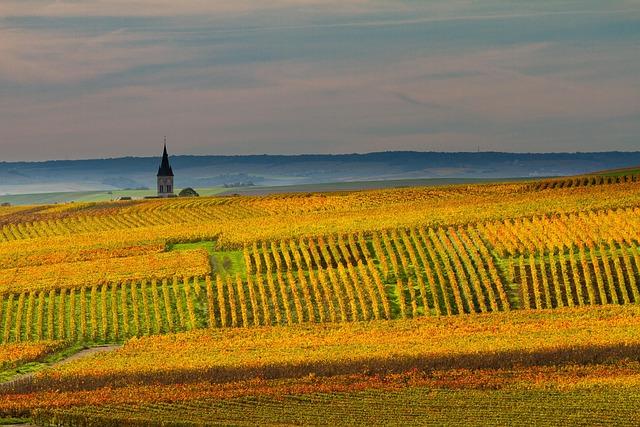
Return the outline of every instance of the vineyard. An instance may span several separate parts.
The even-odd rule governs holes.
[[[637,391],[611,389],[546,392],[511,390],[492,391],[484,390],[435,390],[419,387],[411,387],[398,390],[371,390],[348,393],[318,393],[277,397],[248,397],[231,399],[188,402],[177,404],[127,405],[112,405],[101,407],[81,407],[70,410],[42,411],[34,418],[42,425],[90,425],[117,426],[125,422],[129,425],[160,426],[170,422],[174,425],[212,425],[211,420],[224,425],[259,425],[275,423],[282,425],[335,425],[342,426],[365,425],[425,425],[442,426],[463,424],[476,426],[497,425],[508,425],[516,419],[525,425],[570,423],[576,418],[588,420],[591,425],[605,425],[619,419],[625,420],[620,425],[634,426],[640,423],[636,405],[639,396]]]
[[[105,252],[97,250],[95,259],[63,263],[52,263],[1,270],[0,323],[3,342],[60,339],[107,342],[138,336],[204,328],[379,320],[577,306],[634,303],[640,301],[640,219],[638,207],[480,223],[476,225],[439,227],[416,227],[256,242],[243,247],[233,274],[211,270],[209,255],[202,249],[147,253],[143,255],[103,258]]]
[[[4,324],[2,339],[3,343],[45,340],[58,340],[102,342],[116,342],[130,337],[179,331],[203,327],[203,316],[196,317],[196,310],[201,310],[199,278],[185,277],[180,280],[175,276],[171,279],[133,281],[68,289],[64,288],[25,292],[18,294],[9,294],[0,306],[3,310]]]
[[[611,306],[579,311],[551,311],[541,314],[524,311],[466,318],[459,316],[388,322],[296,326],[284,328],[219,329],[213,334],[197,331],[131,340],[118,350],[65,364],[23,380],[0,386],[0,412],[18,416],[38,408],[68,408],[76,406],[136,405],[234,398],[265,395],[274,396],[366,390],[374,388],[395,389],[410,385],[449,389],[477,389],[550,388],[561,390],[640,385],[637,361],[631,361],[640,346],[637,334],[639,314],[638,307]]]
[[[568,184],[523,183],[400,189],[327,194],[299,194],[252,197],[224,197],[69,204],[21,208],[0,206],[0,362],[10,368],[75,345],[126,343],[117,353],[61,366],[5,389],[0,411],[19,416],[39,408],[55,407],[46,390],[68,391],[71,403],[101,393],[105,387],[193,384],[206,380],[217,383],[295,377],[395,373],[416,369],[505,369],[511,356],[523,366],[535,366],[540,359],[581,364],[633,356],[637,343],[636,306],[640,301],[640,193],[636,176],[575,178]],[[72,423],[86,415],[107,424],[121,411],[145,413],[147,407],[119,407],[40,412],[42,424],[58,416]],[[232,419],[239,403],[208,402],[209,394],[197,394],[197,403],[176,405],[175,413],[199,423],[194,407],[220,419]],[[350,390],[339,404],[360,411]],[[430,410],[424,397],[417,398],[416,414]],[[302,406],[295,413],[313,423],[311,411]],[[313,389],[307,397],[312,408],[322,396]],[[23,393],[34,393],[34,405],[24,403]],[[277,408],[275,402],[267,400],[264,408]],[[576,341],[585,347],[575,351]]]
[[[592,186],[616,184],[630,182],[636,182],[640,181],[640,174],[636,173],[627,173],[616,175],[596,175],[598,174],[569,178],[563,178],[537,181],[531,185],[531,188],[536,190],[555,189],[577,187]]]
[[[591,315],[585,310],[580,318],[566,312],[551,312],[541,316],[532,316],[528,313],[503,313],[493,316],[434,318],[389,322],[295,326],[287,328],[254,328],[244,331],[230,328],[213,331],[190,331],[177,334],[146,337],[128,342],[118,351],[101,356],[97,365],[91,358],[59,367],[52,375],[43,374],[14,387],[14,391],[29,392],[51,389],[75,391],[110,384],[138,385],[176,383],[241,381],[257,377],[265,379],[285,378],[295,372],[300,378],[312,372],[317,375],[358,373],[365,369],[371,373],[403,373],[409,367],[430,367],[434,369],[487,369],[534,365],[541,354],[554,354],[548,357],[577,363],[587,360],[605,360],[612,354],[632,354],[640,347],[637,331],[640,326],[639,308],[635,306],[599,308]],[[584,345],[581,349],[571,348],[576,339]]]
[[[149,254],[145,255],[60,263],[0,270],[0,289],[5,292],[42,291],[77,287],[84,284],[94,284],[132,280],[138,280],[142,278],[164,278],[176,275],[203,275],[209,273],[210,269],[208,255],[202,251]]]

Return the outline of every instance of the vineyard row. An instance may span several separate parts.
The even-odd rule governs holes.
[[[636,182],[640,181],[640,174],[627,174],[615,176],[594,175],[555,179],[537,181],[529,186],[530,189],[537,190],[584,187],[616,184],[623,183]]]
[[[615,210],[582,212],[549,217],[545,216],[493,222],[478,225],[477,228],[488,242],[502,258],[522,255],[555,252],[567,252],[569,248],[576,248],[583,245],[592,246],[603,242],[608,243],[613,240],[620,246],[640,245],[640,207]]]
[[[451,228],[446,230],[426,228],[398,229],[373,233],[369,241],[362,233],[336,237],[330,236],[302,240],[254,243],[252,247],[244,249],[245,267],[251,273],[270,275],[274,272],[309,271],[320,268],[349,268],[363,264],[379,268],[383,282],[391,286],[390,295],[397,303],[400,317],[413,317],[424,314],[445,315],[506,310],[510,309],[509,299],[493,257],[475,229]]]
[[[527,257],[521,256],[509,264],[509,274],[515,283],[519,284],[522,307],[530,309],[569,307],[588,305],[621,304],[640,303],[640,251],[636,246],[624,247],[611,242],[609,245],[601,244],[597,247],[588,247],[582,246],[577,250],[570,248],[567,256],[562,252],[557,254],[551,253],[545,257],[537,259],[532,254]]]

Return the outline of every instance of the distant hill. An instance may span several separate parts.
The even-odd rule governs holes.
[[[429,178],[503,178],[557,176],[585,174],[593,171],[626,168],[640,165],[640,152],[562,153],[529,154],[493,152],[408,152],[404,151],[338,155],[289,155],[215,156],[172,156],[171,160],[176,176],[176,188],[191,187],[197,188],[219,186],[275,186],[375,180]],[[63,191],[80,191],[154,188],[157,169],[160,159],[155,157],[52,161],[40,162],[0,162],[0,194],[18,194]]]

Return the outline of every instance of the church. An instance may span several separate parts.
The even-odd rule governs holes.
[[[157,195],[164,198],[169,197],[175,197],[174,190],[174,175],[169,161],[166,144],[166,137],[165,139],[164,150],[161,163],[157,175]]]

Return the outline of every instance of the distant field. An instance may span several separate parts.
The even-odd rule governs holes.
[[[147,196],[155,196],[155,190],[124,190],[102,191],[61,192],[47,193],[37,193],[0,196],[0,203],[9,203],[13,205],[24,205],[47,204],[74,202],[98,202],[115,200],[121,197],[143,198]],[[228,189],[221,187],[210,187],[206,188],[199,188],[196,190],[202,196],[210,196],[219,194]]]
[[[342,182],[273,186],[258,186],[229,188],[221,187],[208,187],[195,189],[202,196],[227,195],[237,194],[242,195],[262,195],[282,193],[331,192],[367,190],[377,189],[428,186],[443,186],[447,185],[518,182],[527,181],[533,178],[426,178],[420,179],[385,180]],[[123,197],[142,198],[155,195],[155,189],[147,190],[125,190],[37,193],[0,196],[0,203],[10,203],[14,205],[24,205],[47,204],[74,202],[98,202],[114,200]]]
[[[625,168],[606,170],[595,172],[594,171],[593,175],[616,176],[635,175],[640,174],[640,167],[635,167]]]
[[[280,193],[329,192],[351,191],[414,187],[437,186],[472,184],[518,182],[530,180],[533,178],[421,178],[418,179],[384,180],[341,182],[310,184],[291,185],[279,186],[260,186],[229,188],[223,189],[220,194],[225,195],[237,194],[244,195],[263,195]]]

